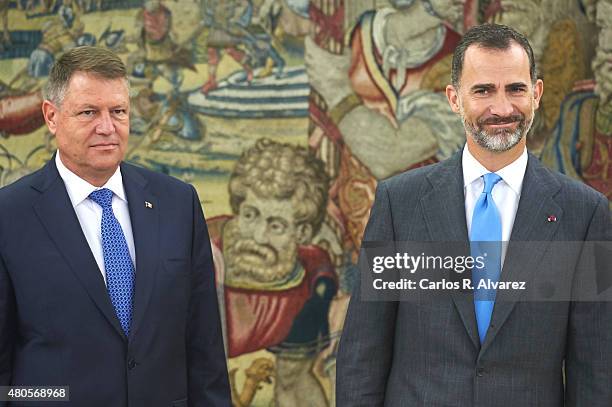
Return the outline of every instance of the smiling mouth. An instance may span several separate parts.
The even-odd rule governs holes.
[[[497,128],[513,127],[519,123],[517,122],[509,122],[505,123],[501,123],[489,124],[484,124],[490,127]]]

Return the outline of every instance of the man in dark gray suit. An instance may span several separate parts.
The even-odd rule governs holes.
[[[361,287],[358,283],[349,306],[337,361],[337,406],[346,406],[500,406],[542,407],[581,406],[612,406],[612,303],[603,301],[517,301],[511,298],[482,301],[476,298],[473,290],[454,290],[432,302],[365,301]],[[451,84],[445,89],[451,108],[461,116],[466,132],[466,147],[447,161],[401,174],[379,183],[363,242],[433,241],[446,242],[509,241],[508,256],[502,251],[497,268],[498,280],[529,281],[536,277],[535,270],[545,270],[551,257],[542,250],[532,250],[523,256],[512,248],[515,242],[542,242],[543,247],[554,241],[612,241],[612,228],[607,198],[592,189],[544,167],[526,149],[526,138],[543,91],[543,82],[537,78],[532,49],[524,36],[506,26],[486,24],[469,29],[454,52]]]

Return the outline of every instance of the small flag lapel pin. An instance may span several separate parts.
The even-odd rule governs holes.
[[[556,222],[557,221],[557,217],[554,215],[549,215],[547,218],[547,222],[552,223]]]
[[[147,201],[145,201],[144,204],[145,204],[145,208],[152,209],[153,209],[153,204]]]

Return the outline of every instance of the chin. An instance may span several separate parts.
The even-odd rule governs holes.
[[[95,159],[90,162],[92,167],[98,172],[106,172],[115,171],[120,164],[122,160],[115,157],[111,159]]]

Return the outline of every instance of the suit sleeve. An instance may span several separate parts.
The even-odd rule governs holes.
[[[576,301],[571,304],[571,311],[568,329],[568,342],[566,360],[566,407],[597,407],[612,406],[612,302],[608,301],[596,302]],[[602,196],[594,212],[587,232],[586,241],[612,242],[612,223],[607,199]],[[608,275],[611,270],[607,269]],[[609,263],[606,267],[611,267]]]
[[[7,386],[11,384],[12,368],[13,348],[15,339],[16,329],[16,310],[15,299],[11,281],[5,266],[4,260],[0,257],[0,386]]]
[[[187,346],[189,403],[189,407],[209,407],[216,406],[231,407],[231,399],[217,298],[210,242],[207,228],[201,206],[196,192],[192,186],[194,228],[192,245],[192,284],[191,289],[189,318],[187,326]]]
[[[358,280],[350,300],[337,356],[336,396],[337,406],[364,407],[376,407],[384,404],[386,386],[392,362],[397,303],[388,301],[367,302],[361,299],[361,284]],[[392,217],[388,194],[385,183],[381,181],[378,185],[375,200],[364,236],[363,241],[389,242],[394,240]]]

